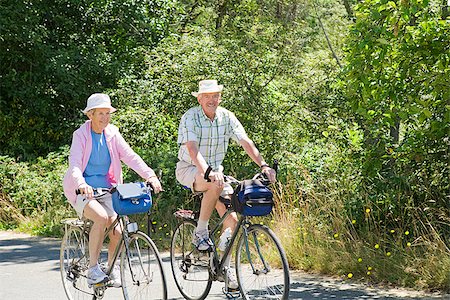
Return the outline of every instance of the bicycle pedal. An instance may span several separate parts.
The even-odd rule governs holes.
[[[88,287],[91,288],[98,289],[103,287],[107,287],[108,285],[109,280],[110,279],[106,278],[101,281],[97,283],[93,284],[88,284]]]
[[[240,297],[241,295],[239,289],[235,290],[227,289],[224,287],[222,289],[223,294],[228,298],[226,299],[236,299]]]

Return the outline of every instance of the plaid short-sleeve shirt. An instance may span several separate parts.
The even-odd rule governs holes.
[[[193,165],[193,161],[190,157],[187,149],[185,143],[189,141],[194,141],[198,143],[199,151],[210,166],[215,170],[218,170],[224,159],[228,146],[230,138],[237,142],[247,136],[245,131],[242,125],[233,113],[221,107],[217,108],[214,120],[212,121],[206,116],[201,106],[197,106],[190,109],[182,116],[179,127],[178,134],[178,143],[180,147],[178,155],[178,159]]]

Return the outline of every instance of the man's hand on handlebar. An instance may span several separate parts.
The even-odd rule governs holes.
[[[79,193],[79,194],[84,196],[88,199],[92,199],[94,195],[94,193],[93,188],[89,185],[85,183],[84,183],[80,185],[78,189]]]
[[[153,176],[148,178],[147,178],[146,182],[150,184],[152,188],[155,193],[159,193],[159,192],[163,191],[161,184],[158,178],[159,177]]]
[[[209,177],[208,177],[210,181],[211,182],[215,183],[218,187],[223,187],[224,185],[224,175],[222,172],[216,171],[212,171],[209,173]]]
[[[272,184],[274,182],[276,181],[276,171],[268,166],[264,166],[261,171],[263,175],[264,173]]]

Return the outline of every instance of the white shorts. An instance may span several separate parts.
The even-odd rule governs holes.
[[[106,211],[108,216],[113,217],[117,215],[113,208],[112,199],[112,195],[107,193],[103,196],[97,199],[87,199],[82,195],[78,195],[75,204],[70,203],[75,210],[76,210],[77,214],[80,219],[83,217],[83,214],[85,206],[90,202],[88,201],[98,201]]]

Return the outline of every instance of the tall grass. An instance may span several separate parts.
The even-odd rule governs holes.
[[[353,189],[345,184],[354,184],[341,177],[341,180],[313,183],[306,169],[300,167],[297,173],[304,174],[301,182],[298,177],[288,177],[284,184],[279,183],[276,192],[276,207],[273,214],[273,228],[280,239],[286,251],[291,268],[330,274],[336,274],[347,280],[362,280],[370,282],[387,283],[423,289],[450,291],[450,251],[444,240],[422,210],[415,208],[404,209],[400,215],[381,215],[382,210],[373,203],[368,194],[358,194],[359,198],[360,217],[355,216],[347,209],[349,198],[354,197],[350,192]]]
[[[275,231],[284,246],[291,268],[336,275],[348,280],[360,280],[433,290],[450,291],[450,250],[438,222],[450,224],[448,207],[436,207],[418,206],[408,199],[400,202],[406,203],[403,208],[386,213],[385,202],[377,201],[369,191],[360,188],[363,184],[360,175],[351,173],[354,168],[345,167],[340,175],[322,173],[311,176],[307,168],[299,164],[282,176],[274,188],[276,204],[271,219],[264,218],[254,222],[270,222],[269,226]],[[55,153],[31,163],[19,163],[8,157],[0,157],[0,229],[14,228],[35,234],[57,236],[61,234],[60,219],[76,216],[62,193],[61,180],[67,165],[67,149],[62,149],[60,154]],[[171,213],[180,208],[193,208],[189,194],[174,185],[170,190],[155,197],[155,206],[152,210],[151,223],[152,237],[161,249],[167,249],[176,220]],[[147,215],[132,216],[140,225],[142,230],[147,231]],[[168,177],[164,180],[174,180]]]

